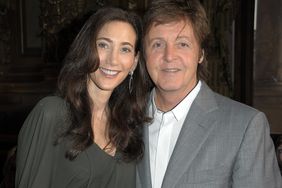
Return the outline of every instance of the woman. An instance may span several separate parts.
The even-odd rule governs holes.
[[[146,117],[147,79],[145,68],[143,62],[138,62],[141,31],[141,23],[137,16],[117,8],[105,8],[98,11],[88,19],[71,46],[65,59],[65,63],[60,73],[58,81],[58,96],[44,98],[37,104],[26,120],[19,134],[17,158],[16,187],[36,188],[93,187],[101,188],[106,187],[135,187],[135,162],[143,156],[143,145],[140,131],[144,123],[149,119]]]

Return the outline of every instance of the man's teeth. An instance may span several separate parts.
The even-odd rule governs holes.
[[[172,69],[164,69],[165,72],[175,72],[179,70],[175,68],[170,68]]]
[[[100,68],[101,71],[106,74],[111,75],[115,75],[119,72],[117,71],[109,70],[109,69]]]

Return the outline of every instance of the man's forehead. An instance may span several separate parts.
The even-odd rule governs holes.
[[[191,25],[191,21],[189,19],[185,17],[185,18],[174,19],[166,20],[157,20],[153,22],[152,23],[150,28],[148,29],[150,30],[155,27],[162,26],[176,25],[180,25],[182,24],[183,26],[187,25]]]
[[[174,35],[175,34],[178,36],[183,35],[181,34],[189,35],[193,33],[193,28],[190,22],[182,20],[178,20],[178,21],[169,22],[160,24],[161,23],[156,22],[153,24],[147,34],[147,37],[157,36],[161,36],[162,34],[166,34],[170,33],[170,35]]]

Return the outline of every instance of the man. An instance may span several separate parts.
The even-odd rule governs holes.
[[[144,17],[144,56],[149,74],[154,84],[149,105],[149,112],[153,119],[152,123],[145,128],[144,136],[145,148],[145,155],[142,161],[137,166],[137,187],[150,188],[253,188],[282,188],[281,179],[273,144],[270,137],[269,126],[264,114],[252,108],[215,93],[208,87],[204,81],[206,62],[204,50],[207,37],[209,33],[208,21],[204,9],[197,0],[158,0],[151,3]]]

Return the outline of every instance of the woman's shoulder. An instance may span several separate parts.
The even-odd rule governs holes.
[[[42,98],[35,106],[32,113],[32,114],[36,114],[39,115],[39,114],[43,115],[45,119],[52,119],[55,117],[62,117],[66,115],[67,111],[67,105],[66,101],[62,98],[57,96],[49,96]]]
[[[53,133],[55,130],[55,132],[59,129],[64,125],[65,125],[65,121],[67,118],[67,107],[66,103],[62,98],[55,96],[49,96],[41,99],[35,106],[29,114],[26,119],[21,129],[20,133],[20,137],[26,138],[31,136],[30,135],[38,134],[40,138],[46,138],[49,133]]]
[[[66,103],[64,99],[58,96],[47,96],[43,98],[38,102],[37,106],[38,105],[43,106],[49,108],[55,107],[63,105],[65,105],[65,103]]]
[[[40,100],[39,101],[39,102],[35,105],[41,108],[46,110],[47,111],[57,111],[67,107],[67,105],[66,101],[62,98],[58,96],[48,96],[46,97],[45,97]]]

